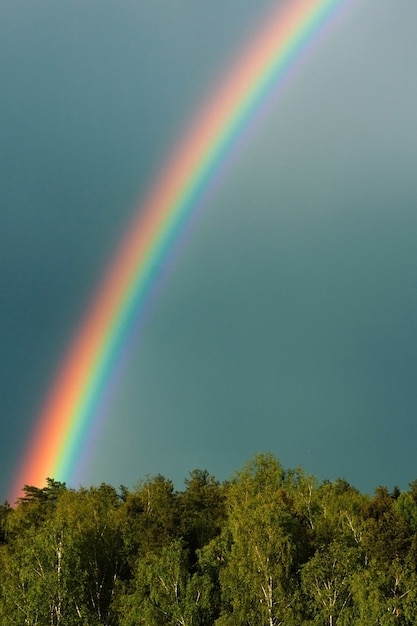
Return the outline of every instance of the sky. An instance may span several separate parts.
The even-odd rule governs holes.
[[[74,486],[106,483],[131,487],[148,475],[164,474],[180,489],[192,468],[205,469],[223,481],[256,453],[270,450],[286,468],[300,466],[321,480],[342,477],[366,493],[381,485],[405,487],[417,477],[415,446],[417,434],[417,243],[417,123],[416,39],[417,7],[416,1],[353,0],[345,16],[316,45],[251,134],[173,259],[167,260],[157,294],[126,369],[86,458],[74,472]],[[215,90],[221,76],[263,22],[273,0],[234,0],[206,2],[199,0],[72,0],[63,4],[50,0],[0,0],[0,391],[0,501],[6,497],[54,377],[104,271],[141,199],[193,116]]]

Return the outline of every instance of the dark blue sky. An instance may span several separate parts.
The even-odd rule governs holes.
[[[164,473],[180,487],[189,470],[200,466],[224,480],[255,452],[270,450],[288,467],[300,466],[324,479],[342,476],[365,491],[381,483],[403,487],[417,477],[416,442],[417,304],[416,263],[417,204],[416,41],[417,5],[414,1],[371,0],[365,3],[352,2],[353,10],[314,51],[253,136],[194,229],[168,273],[126,373],[88,459],[77,473],[77,482],[132,485],[147,474]],[[50,383],[105,266],[142,194],[196,109],[213,89],[222,71],[263,17],[271,1],[233,0],[226,2],[122,0],[0,2],[0,286],[0,382],[2,406],[0,433],[0,495],[5,496]]]

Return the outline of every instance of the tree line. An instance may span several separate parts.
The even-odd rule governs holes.
[[[0,626],[199,626],[414,626],[417,622],[417,481],[411,482],[407,491],[377,487],[373,495],[363,494],[344,480],[319,482],[300,468],[287,470],[269,453],[253,457],[231,480],[220,483],[205,470],[192,470],[183,491],[175,491],[172,481],[160,475],[141,481],[135,489],[115,488],[105,483],[98,487],[71,489],[64,484],[49,478],[44,489],[26,485],[14,509],[5,502],[0,508]]]

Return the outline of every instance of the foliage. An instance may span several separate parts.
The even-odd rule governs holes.
[[[372,496],[362,494],[342,479],[320,483],[301,469],[287,470],[269,453],[253,457],[230,481],[221,484],[205,470],[193,470],[185,481],[184,491],[175,491],[172,481],[160,475],[147,478],[131,490],[123,486],[118,493],[110,484],[75,490],[49,477],[44,488],[28,485],[14,509],[6,502],[0,507],[0,626],[372,626],[413,626],[417,612],[417,481],[410,483],[409,492],[378,487]]]

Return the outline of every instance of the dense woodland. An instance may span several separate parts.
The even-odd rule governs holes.
[[[23,496],[13,509],[6,502],[0,509],[0,626],[214,626],[332,626],[417,625],[417,480],[405,492],[378,487],[372,496],[363,494],[343,480],[319,482],[301,469],[285,470],[272,455],[258,455],[230,480],[221,484],[205,471],[194,470],[186,481],[184,491],[175,491],[171,481],[161,476],[149,478],[132,490],[106,485],[75,490],[49,478],[44,489],[26,485]]]

